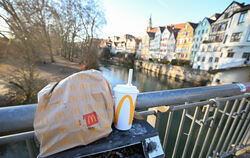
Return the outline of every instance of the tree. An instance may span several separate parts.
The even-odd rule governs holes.
[[[15,67],[14,71],[9,74],[6,80],[19,90],[24,93],[24,101],[29,103],[36,92],[35,88],[37,83],[36,64],[39,62],[46,60],[47,54],[51,62],[54,62],[54,54],[57,53],[71,61],[73,61],[74,57],[79,57],[84,69],[97,68],[98,64],[97,51],[98,53],[99,40],[97,39],[98,33],[102,27],[106,22],[103,12],[97,0],[64,0],[60,1],[44,0],[36,0],[32,1],[28,0],[0,0],[0,10],[1,8],[0,18],[3,19],[8,26],[10,36],[6,36],[0,29],[0,35],[4,37],[7,41],[12,41],[8,48],[13,48],[8,52],[10,60]]]

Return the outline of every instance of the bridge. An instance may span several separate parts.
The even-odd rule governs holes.
[[[250,127],[249,123],[250,117],[249,109],[250,111],[250,82],[242,84],[238,84],[190,88],[171,90],[140,93],[137,98],[136,109],[143,117],[151,116],[155,117],[154,127],[158,130],[166,157],[197,157],[201,158],[206,157],[227,157],[236,153],[236,152],[249,146]],[[25,141],[31,158],[36,157],[37,153],[35,152],[34,141],[33,121],[35,112],[38,104],[31,104],[29,105],[23,105],[0,108],[0,145],[12,142]],[[161,110],[162,107],[167,110]]]

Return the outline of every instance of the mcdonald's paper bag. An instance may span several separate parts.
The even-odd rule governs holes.
[[[62,80],[58,83],[51,83],[41,90],[38,94],[38,105],[35,116],[34,123],[34,127],[35,133],[40,143],[40,156],[43,157],[80,145],[86,145],[101,138],[106,137],[112,131],[111,126],[114,116],[114,103],[111,92],[111,86],[99,71],[89,70],[90,71],[81,72],[74,74]]]

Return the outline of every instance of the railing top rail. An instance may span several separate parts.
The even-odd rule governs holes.
[[[209,86],[193,88],[189,88],[173,90],[161,91],[141,93],[138,95],[136,103],[136,109],[145,109],[158,106],[165,105],[169,105],[182,104],[186,102],[190,102],[195,101],[204,100],[217,97],[222,97],[236,95],[243,94],[242,90],[239,85],[235,84],[230,85]],[[38,104],[29,104],[31,105],[20,106],[16,106],[6,107],[0,108],[0,126],[1,124],[0,133],[0,137],[7,134],[11,134],[11,132],[15,133],[29,130],[33,130],[33,121],[37,105]],[[244,84],[247,90],[244,92],[250,92],[250,82]]]
[[[169,105],[182,104],[186,102],[189,102],[203,100],[218,97],[222,97],[236,95],[243,94],[241,87],[237,84],[232,84],[230,85],[209,86],[208,86],[192,88],[188,88],[172,90],[160,91],[150,92],[140,93],[138,96],[136,103],[136,109],[143,109],[164,105]],[[244,83],[245,88],[246,86],[246,91],[244,92],[250,92],[250,82]]]

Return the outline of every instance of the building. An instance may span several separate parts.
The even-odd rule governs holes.
[[[139,48],[139,44],[141,40],[140,38],[137,38],[132,35],[128,34],[126,34],[120,37],[118,36],[114,36],[103,41],[104,43],[108,44],[111,52],[115,54],[118,53],[136,53],[138,48]],[[106,42],[107,41],[109,42]]]
[[[176,46],[177,59],[183,62],[188,63],[189,63],[191,55],[192,48],[193,44],[193,35],[196,28],[198,24],[189,22],[187,22],[186,24],[185,22],[184,28],[183,26],[179,32],[178,31]]]
[[[163,59],[170,61],[172,61],[173,58],[174,60],[176,56],[175,51],[176,40],[178,31],[180,30],[178,26],[180,26],[180,24],[177,24],[175,28],[175,25],[171,25],[167,26],[166,27],[162,33],[160,52],[160,56],[164,58]]]
[[[154,59],[163,59],[163,57],[161,53],[160,52],[161,44],[162,34],[165,29],[165,27],[157,27],[157,30],[152,38],[150,42],[149,49],[149,53],[153,60]]]
[[[202,42],[200,49],[195,56],[193,68],[196,69],[209,70],[220,69],[224,69],[232,67],[239,67],[244,65],[249,64],[250,48],[250,37],[249,33],[250,29],[250,4],[246,5],[238,3],[234,1],[229,5],[219,17],[212,25],[212,29],[209,36],[209,40]]]
[[[148,23],[148,25],[145,32],[144,36],[142,37],[141,44],[141,55],[140,57],[145,60],[149,60],[147,59],[152,58],[150,54],[149,53],[150,43],[152,39],[154,39],[155,34],[157,30],[157,27],[153,28],[152,27],[152,19],[150,16]]]
[[[204,40],[208,40],[210,31],[211,29],[211,24],[215,21],[213,20],[212,20],[206,17],[206,18],[203,19],[198,25],[195,30],[195,31],[193,39],[193,45],[191,53],[190,61],[190,65],[193,65],[194,58],[196,54],[200,48],[200,46]],[[214,15],[211,17],[214,18],[216,17],[213,17]]]

